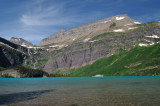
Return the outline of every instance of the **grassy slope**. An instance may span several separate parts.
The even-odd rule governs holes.
[[[131,50],[129,51],[124,51],[119,54],[106,58],[102,58],[93,63],[93,64],[78,68],[74,69],[66,70],[70,72],[71,73],[67,76],[76,77],[89,76],[93,76],[97,74],[101,74],[105,76],[121,76],[140,75],[160,75],[160,43],[151,46],[145,47],[141,47],[137,46]]]

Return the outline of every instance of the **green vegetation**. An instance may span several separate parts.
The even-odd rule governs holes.
[[[37,62],[36,66],[39,67],[43,66],[49,59],[51,57],[47,56],[43,58],[39,58],[37,61]]]
[[[114,21],[112,24],[111,23],[109,27],[112,28],[116,26],[116,23]]]
[[[2,71],[6,69],[4,67],[0,67],[0,71]]]
[[[135,27],[139,27],[130,31],[140,31],[147,30],[151,30],[158,26],[158,23],[156,22],[151,22],[147,23],[144,23],[135,25]]]
[[[41,70],[37,69],[25,68],[27,67],[22,66],[18,66],[14,68],[17,70],[21,77],[38,77],[49,76],[48,73],[45,72]]]
[[[122,52],[118,54],[111,56],[107,58],[102,58],[93,63],[94,64],[87,65],[83,67],[73,69],[65,70],[71,73],[67,75],[70,77],[76,77],[93,76],[99,74],[101,74],[105,76],[134,76],[155,75],[160,75],[160,44],[156,44],[151,46],[145,47],[141,47],[137,46],[129,51],[126,51],[122,50]],[[57,72],[60,74],[61,74],[61,72]]]
[[[34,48],[30,48],[30,52],[34,52],[35,51]]]
[[[26,68],[30,68],[30,66],[26,64],[21,65]]]
[[[39,52],[46,51],[40,48],[38,49],[34,49],[32,48],[30,49],[32,53],[36,52],[37,53],[33,55],[38,56],[40,56],[41,53]]]
[[[38,52],[34,55],[39,56],[40,56],[40,52]]]
[[[43,62],[41,61],[45,62],[49,60],[49,56],[45,56],[47,57],[41,58],[37,61],[40,61]]]
[[[57,70],[59,71],[55,71],[57,72],[53,74],[50,74],[50,77],[65,77],[65,74],[64,76],[60,70]]]
[[[93,37],[91,40],[96,40],[100,38],[102,38],[107,36],[116,35],[114,34],[121,35],[126,33],[122,32],[107,32],[102,34],[101,34]]]

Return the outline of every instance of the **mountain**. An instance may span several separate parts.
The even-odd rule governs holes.
[[[89,64],[93,63],[93,62],[102,57],[108,57],[118,53],[122,51],[123,50],[129,50],[135,46],[136,45],[143,46],[152,45],[160,41],[160,23],[158,22],[153,22],[151,23],[147,23],[130,26],[130,28],[132,27],[133,29],[125,31],[126,32],[108,32],[98,35],[97,35],[85,42],[81,41],[82,42],[74,42],[66,47],[52,51],[51,50],[52,54],[47,62],[44,67],[43,70],[49,73],[55,73],[57,70],[62,69],[67,69],[79,67]]]
[[[23,64],[24,61],[28,53],[28,49],[24,47],[13,43],[5,39],[0,37],[0,67],[4,67],[6,68],[12,66],[20,65]]]
[[[19,45],[26,47],[33,47],[33,44],[21,38],[12,37],[10,40],[12,42]]]
[[[45,72],[41,70],[37,69],[32,69],[35,68],[30,66],[32,66],[31,64],[35,65],[34,55],[38,55],[35,52],[39,51],[40,50],[36,47],[26,47],[28,46],[32,46],[30,45],[31,44],[27,45],[28,43],[21,39],[18,41],[23,41],[27,46],[16,44],[12,42],[0,37],[0,78],[2,77],[6,78],[11,77],[44,77],[49,75]],[[12,40],[15,39],[20,39],[18,38],[12,38]],[[32,49],[34,50],[31,50]],[[28,67],[29,66],[31,67]]]
[[[49,37],[42,40],[39,45],[41,46],[48,45],[56,45],[65,47],[73,42],[78,41],[87,41],[91,38],[97,35],[102,34],[106,32],[122,32],[126,30],[128,30],[128,28],[132,28],[131,25],[140,24],[140,23],[132,19],[126,15],[119,15],[115,16],[101,20],[95,21],[91,23],[85,24],[81,26],[74,28],[72,28],[68,30],[64,30],[62,29],[58,32],[50,36]]]
[[[13,65],[9,64],[11,63],[10,61],[18,59],[19,57],[23,57],[22,61],[18,64],[32,68],[42,70],[50,74],[54,74],[61,73],[68,76],[78,76],[76,73],[80,74],[78,75],[86,74],[86,76],[90,76],[92,74],[89,74],[91,70],[94,70],[96,75],[99,71],[95,71],[92,67],[88,67],[88,65],[92,64],[96,61],[101,58],[109,58],[110,62],[112,62],[112,58],[117,54],[122,53],[124,57],[126,52],[122,51],[128,51],[133,50],[134,47],[141,47],[146,46],[146,49],[153,46],[154,48],[149,51],[145,52],[150,56],[156,55],[158,59],[159,55],[155,54],[154,49],[159,47],[160,37],[160,22],[141,23],[130,18],[126,15],[119,15],[90,23],[74,28],[67,30],[60,29],[60,31],[42,40],[39,46],[35,46],[28,44],[21,39],[19,43],[17,44],[11,42],[0,38],[0,40],[2,47],[1,52],[2,56],[0,57],[2,61],[10,60],[5,63],[9,63],[6,67],[10,66],[16,66],[17,64]],[[88,74],[83,72],[78,72],[75,70],[79,70],[79,67],[83,67],[83,66],[88,68]],[[26,56],[20,56],[16,57],[15,54],[20,51]],[[137,55],[143,53],[143,49],[137,49]],[[149,58],[147,61],[153,62],[154,58]],[[117,75],[117,71],[111,70],[113,71],[112,75]],[[119,61],[119,57],[115,57],[120,64],[123,60]],[[18,38],[11,38],[15,41],[19,41]],[[131,62],[125,64],[130,64],[136,64],[136,62]],[[106,66],[101,65],[101,61],[99,65],[103,68]],[[71,74],[72,71],[75,71],[75,74]],[[137,57],[132,57],[133,59],[137,59]],[[146,58],[141,60],[145,62]],[[102,75],[111,75],[106,73]],[[109,63],[108,60],[103,62]],[[16,51],[13,53],[8,51]],[[121,75],[125,75],[122,73],[118,74]],[[132,74],[128,73],[127,76]],[[158,63],[156,67],[159,67]],[[145,64],[144,68],[147,67]],[[122,72],[123,71],[124,68],[122,68]],[[147,73],[142,73],[145,75]],[[1,64],[0,70],[2,66]],[[122,59],[128,59],[124,58]],[[86,68],[83,69],[86,70]],[[160,49],[155,49],[158,50]],[[113,68],[108,68],[111,69]]]

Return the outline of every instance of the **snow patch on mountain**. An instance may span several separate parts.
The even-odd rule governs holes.
[[[139,22],[133,22],[136,24],[142,24]]]
[[[97,41],[98,40],[94,40],[92,41],[88,41],[92,43]]]
[[[121,20],[125,18],[126,17],[116,17],[116,20]]]
[[[154,45],[156,43],[153,42],[149,45]]]
[[[52,45],[54,46],[50,46],[48,47],[54,48],[59,46],[57,45]]]
[[[155,35],[151,35],[153,36],[146,36],[144,37],[153,38],[159,38],[159,36]]]
[[[29,48],[38,49],[43,49],[45,47],[34,47],[30,46],[26,48],[28,48],[31,49]]]
[[[103,23],[107,23],[112,21],[113,20],[109,20],[102,22]]]
[[[154,45],[156,43],[152,42],[151,44],[146,44],[140,43],[139,46],[143,46]]]
[[[118,29],[114,30],[114,32],[124,32],[124,30],[122,29]]]
[[[23,44],[20,46],[26,47],[28,47],[24,44]]]
[[[21,46],[26,47],[28,46],[23,42]],[[17,40],[17,39],[16,38],[16,40]]]
[[[91,38],[87,38],[82,41],[86,42],[90,40],[90,39]]]
[[[147,42],[151,43],[153,42],[145,39],[143,39]]]
[[[52,46],[48,46],[51,48],[57,48],[55,47],[61,48],[65,46],[66,47],[69,45],[54,45]]]
[[[131,27],[133,28],[128,28],[128,30],[136,29],[138,27]]]
[[[131,23],[129,24],[124,25],[126,26],[130,26],[135,24]]]
[[[146,44],[140,43],[139,46],[148,46],[148,44]]]

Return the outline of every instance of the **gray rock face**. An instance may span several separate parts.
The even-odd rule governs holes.
[[[21,38],[17,38],[13,37],[9,40],[14,43],[22,46],[27,47],[33,46],[33,44]]]
[[[43,70],[49,73],[53,73],[57,71],[55,70],[62,69],[66,69],[83,66],[84,65],[89,64],[102,57],[107,57],[119,52],[120,52],[122,48],[124,50],[129,49],[138,44],[142,42],[143,42],[143,40],[147,39],[151,41],[151,38],[147,38],[146,36],[155,34],[156,35],[160,35],[160,26],[157,26],[152,28],[146,29],[140,29],[136,31],[132,31],[124,33],[109,33],[105,35],[98,36],[95,38],[91,39],[87,42],[83,43],[76,43],[62,49],[58,51],[53,51],[52,57],[49,60],[45,65],[44,69]],[[159,41],[160,41],[160,39],[158,38],[156,42]]]
[[[122,28],[127,29],[129,24],[132,25],[130,24],[135,24],[135,22],[138,22],[130,18],[126,15],[119,15],[112,17],[97,21],[87,24],[85,24],[81,26],[75,28],[71,28],[71,29],[64,31],[66,30],[61,30],[58,32],[50,36],[49,37],[42,40],[39,45],[41,46],[46,45],[57,43],[66,44],[71,43],[76,39],[78,39],[88,37],[92,37],[105,32],[113,31],[114,28],[110,28],[112,23],[116,23],[116,28],[119,29],[117,28]]]
[[[28,49],[19,45],[13,43],[0,37],[0,67],[6,67],[18,65],[23,64],[24,60],[25,55],[26,56]]]
[[[3,67],[15,66],[18,65],[23,64],[24,59],[25,55],[25,54],[22,53],[15,50],[11,49],[1,46],[0,47],[0,66]]]

